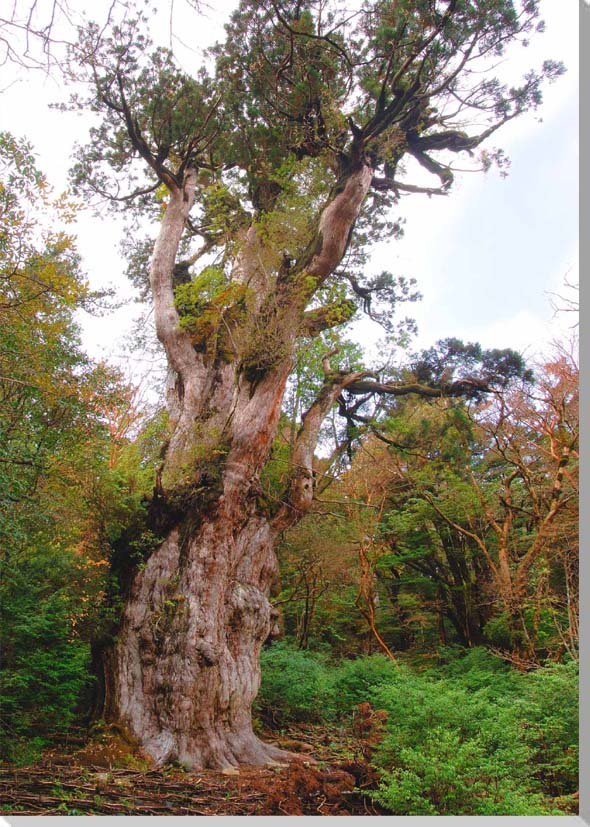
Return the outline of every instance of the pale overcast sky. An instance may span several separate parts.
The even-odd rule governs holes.
[[[502,146],[512,161],[508,178],[502,179],[498,173],[458,175],[450,197],[429,199],[423,195],[404,196],[398,208],[406,220],[404,239],[383,241],[370,270],[386,269],[416,278],[424,300],[401,311],[417,318],[420,331],[416,346],[428,346],[441,338],[451,336],[482,343],[486,347],[514,347],[529,357],[548,350],[550,339],[566,334],[572,322],[570,313],[553,318],[548,292],[563,293],[563,280],[578,281],[578,0],[541,0],[542,14],[548,26],[545,34],[534,37],[529,48],[512,56],[509,65],[517,77],[529,66],[539,66],[545,58],[563,60],[568,72],[545,91],[545,102],[538,113],[522,117],[496,133],[496,145]],[[47,107],[64,93],[55,82],[39,73],[22,74],[16,84],[8,69],[0,70],[0,127],[30,140],[51,183],[60,191],[65,188],[73,141],[85,139],[86,125],[82,117],[51,110]],[[79,245],[92,286],[115,282],[128,295],[118,250],[120,230],[113,218],[101,220],[86,214],[78,222]],[[83,321],[85,347],[97,358],[110,354],[122,355],[119,332],[135,310],[131,305],[110,317]],[[219,27],[225,15],[212,11],[209,21],[198,20],[198,36],[203,38]],[[189,42],[194,16],[177,22],[184,41]],[[98,16],[106,0],[74,4],[76,8],[88,7]],[[177,44],[185,68],[199,58]],[[213,7],[229,9],[234,3],[210,1]],[[167,19],[161,30],[167,36]],[[178,16],[184,5],[176,3]]]

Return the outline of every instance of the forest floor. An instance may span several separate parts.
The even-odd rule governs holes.
[[[263,738],[301,756],[285,765],[270,767],[242,767],[238,770],[192,772],[176,767],[154,770],[137,757],[118,733],[102,732],[80,747],[71,743],[44,753],[41,759],[32,766],[0,766],[0,814],[29,815],[239,815],[381,815],[387,813],[372,802],[369,792],[376,779],[365,758],[359,756],[350,737],[339,731],[311,725],[303,725],[280,732],[262,732]]]

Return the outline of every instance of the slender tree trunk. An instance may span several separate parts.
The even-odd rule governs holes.
[[[444,620],[445,616],[444,607],[445,604],[443,590],[439,585],[436,607],[437,622],[439,637],[439,644],[447,646],[447,638]]]

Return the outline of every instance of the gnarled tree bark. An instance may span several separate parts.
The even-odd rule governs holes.
[[[272,516],[259,505],[259,475],[269,455],[278,424],[284,390],[291,367],[296,338],[306,308],[299,289],[286,282],[283,295],[264,296],[253,250],[257,242],[253,228],[246,235],[243,253],[234,270],[235,280],[244,284],[257,279],[257,304],[248,325],[261,326],[270,301],[280,308],[282,324],[272,332],[281,339],[273,367],[251,377],[237,353],[232,361],[210,358],[195,350],[189,334],[182,330],[174,301],[172,276],[180,239],[194,196],[194,171],[188,171],[181,186],[170,186],[170,196],[150,267],[157,333],[164,346],[171,372],[168,388],[171,434],[159,479],[158,500],[166,537],[132,578],[111,662],[107,716],[123,724],[157,765],[174,760],[193,767],[229,767],[243,763],[260,764],[279,760],[284,753],[254,736],[250,711],[260,683],[259,655],[264,641],[276,631],[277,615],[268,598],[278,572],[274,543],[279,533],[302,517],[313,502],[313,455],[322,421],[346,385],[364,378],[364,373],[328,376],[318,398],[305,417],[294,447],[294,474],[281,509]],[[365,164],[323,210],[316,250],[305,268],[305,277],[325,278],[338,266],[373,174]]]

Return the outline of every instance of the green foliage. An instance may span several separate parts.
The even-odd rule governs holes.
[[[97,115],[88,147],[79,149],[73,179],[78,190],[118,205],[134,200],[141,210],[160,218],[169,196],[196,173],[196,204],[185,225],[205,242],[187,261],[215,251],[215,262],[189,283],[189,266],[176,268],[176,307],[195,348],[212,359],[232,359],[252,382],[280,360],[296,357],[295,377],[290,385],[286,444],[277,445],[263,481],[268,500],[280,498],[282,461],[288,464],[300,418],[331,371],[361,367],[360,353],[331,328],[349,320],[358,303],[393,335],[388,313],[398,300],[416,298],[412,282],[385,272],[359,284],[371,243],[402,229],[387,216],[404,188],[406,160],[416,161],[437,179],[437,192],[446,192],[454,181],[448,153],[469,155],[505,122],[540,104],[542,83],[558,77],[563,67],[549,61],[511,89],[487,72],[490,56],[501,58],[509,44],[525,40],[538,23],[537,0],[466,0],[444,3],[422,0],[367,3],[353,15],[336,3],[243,0],[226,28],[226,42],[211,51],[216,65],[191,78],[176,66],[171,50],[152,48],[141,13],[104,29],[89,23],[70,52],[72,78],[89,82],[89,98],[71,104]],[[71,238],[40,225],[39,206],[49,207],[45,182],[35,167],[30,148],[1,133],[0,230],[0,353],[14,364],[0,376],[0,518],[4,674],[0,697],[10,720],[0,739],[5,746],[9,725],[19,738],[36,729],[47,737],[70,723],[86,677],[89,640],[116,619],[117,601],[102,610],[104,596],[117,590],[107,570],[114,545],[131,569],[160,542],[143,524],[163,422],[137,436],[108,429],[121,418],[119,383],[89,368],[80,353],[73,313],[88,296]],[[335,666],[322,655],[281,643],[264,650],[259,713],[274,723],[345,720],[359,702],[369,701],[389,713],[388,732],[375,759],[383,781],[376,797],[395,814],[526,814],[552,812],[544,797],[570,794],[575,788],[574,664],[518,676],[477,650],[462,662],[444,653],[447,662],[421,673],[378,656]],[[400,403],[390,414],[389,440],[401,458],[379,530],[364,516],[357,525],[383,542],[384,554],[370,556],[382,590],[400,611],[388,632],[420,628],[423,649],[446,635],[442,612],[470,646],[481,631],[512,646],[515,637],[499,611],[490,620],[474,610],[490,604],[484,559],[498,554],[493,541],[482,553],[479,533],[485,503],[501,509],[499,466],[480,460],[493,438],[477,443],[465,408],[446,401],[428,411]],[[411,378],[432,387],[463,381],[462,394],[479,401],[481,387],[468,380],[476,368],[482,380],[504,387],[515,378],[531,379],[518,355],[449,339],[415,357]],[[339,593],[317,610],[313,635],[311,602],[323,594],[322,572],[312,553],[293,572],[288,588],[307,587],[302,647],[321,640],[361,637],[352,610],[356,582],[334,566]],[[345,271],[335,259],[306,274],[322,245],[329,208],[364,164],[373,189],[347,224]],[[218,494],[220,433],[204,433],[197,421],[191,450],[174,492],[185,506]],[[523,486],[531,464],[510,492],[517,500],[515,560],[524,547]],[[154,622],[170,626],[182,614],[173,590],[164,599]],[[360,436],[355,422],[373,428],[372,414],[359,406],[339,444]],[[539,643],[546,647],[552,616],[546,604],[534,619]],[[133,247],[132,272],[138,281],[152,245]],[[323,371],[322,356],[337,345],[342,362]],[[413,325],[406,320],[396,337],[405,343]],[[239,269],[252,288],[228,278]],[[147,180],[138,175],[137,156],[144,160]],[[480,489],[471,489],[469,475],[479,473]],[[543,562],[532,575],[553,574]],[[502,155],[485,153],[483,167]],[[298,354],[292,342],[309,336]],[[331,217],[348,212],[342,201]],[[531,606],[520,607],[530,625]],[[298,608],[288,620],[299,626]]]
[[[565,799],[577,790],[577,664],[549,665],[530,674],[518,673],[480,647],[466,653],[457,646],[440,650],[440,665],[421,671],[404,663],[397,665],[381,654],[333,664],[321,653],[298,650],[286,640],[264,650],[262,659],[263,677],[257,708],[263,718],[277,728],[300,720],[326,723],[340,720],[345,725],[360,702],[387,712],[386,734],[372,758],[381,780],[374,799],[396,815],[534,815],[562,813],[558,799]]]
[[[327,201],[341,191],[362,157],[377,176],[347,245],[346,272],[339,272],[334,281],[362,275],[370,244],[387,234],[400,235],[402,225],[387,214],[399,198],[398,177],[404,178],[404,160],[410,155],[440,181],[439,191],[447,191],[453,179],[448,153],[473,154],[481,142],[505,122],[541,104],[543,84],[558,78],[564,67],[551,61],[527,73],[521,84],[509,87],[491,73],[489,55],[504,55],[511,44],[524,42],[539,24],[537,1],[490,0],[448,4],[444,12],[427,0],[416,3],[369,3],[352,16],[336,2],[286,0],[267,6],[254,0],[242,0],[226,27],[226,38],[208,53],[213,61],[190,76],[180,70],[170,49],[154,48],[147,34],[147,17],[140,12],[104,29],[92,22],[79,31],[80,42],[70,49],[68,68],[72,78],[89,82],[89,97],[72,96],[71,107],[99,114],[88,145],[79,149],[73,180],[80,193],[111,195],[112,206],[134,205],[155,216],[166,206],[166,187],[179,185],[189,168],[197,171],[197,191],[191,227],[204,238],[205,249],[221,248],[217,261],[226,265],[241,252],[245,226],[255,227],[261,244],[256,252],[274,290],[298,280],[311,301],[314,292],[304,273],[321,236],[317,220]],[[389,328],[391,304],[415,296],[411,281],[383,272],[365,282],[348,297]],[[501,153],[485,151],[481,165],[502,161]],[[447,94],[458,95],[458,112],[448,112]],[[138,260],[145,261],[145,245],[131,269],[134,279],[139,275]],[[134,162],[138,155],[146,161],[143,178]],[[405,340],[412,325],[407,319],[398,335]],[[376,307],[380,295],[386,307]]]
[[[82,353],[74,314],[90,295],[81,273],[73,239],[54,228],[57,223],[72,220],[72,209],[65,199],[53,199],[28,145],[3,132],[0,137],[0,649],[2,656],[0,683],[0,752],[4,758],[19,761],[31,760],[37,750],[67,729],[78,715],[80,698],[89,686],[90,642],[112,624],[119,607],[103,605],[106,593],[114,590],[109,565],[112,545],[143,511],[145,498],[152,488],[164,424],[160,415],[141,429],[138,424],[144,415],[135,392],[115,369],[89,363]]]
[[[288,439],[284,437],[291,429],[287,419],[283,414],[278,434],[273,443],[271,454],[260,475],[260,486],[263,494],[259,497],[259,506],[266,509],[270,514],[280,506],[281,498],[290,470],[290,459],[291,449]]]
[[[202,225],[207,237],[225,240],[247,223],[250,217],[241,204],[239,196],[235,194],[226,182],[218,180],[208,185],[203,185],[202,196],[202,208],[203,214]]]
[[[477,737],[464,740],[455,732],[439,727],[429,731],[416,747],[411,746],[398,748],[395,759],[397,766],[393,771],[384,773],[382,787],[375,799],[394,814],[405,815],[546,815],[556,813],[544,803],[541,795],[526,788],[526,779],[528,752],[515,748],[489,751]]]
[[[314,338],[300,338],[295,355],[295,364],[288,383],[283,404],[285,411],[293,423],[294,428],[300,424],[302,414],[310,407],[317,395],[317,390],[324,378],[322,360],[327,352],[337,349],[338,353],[332,360],[332,364],[340,369],[350,371],[361,370],[363,366],[363,354],[359,345],[349,340],[342,329],[329,329]],[[334,428],[341,430],[343,426],[342,422],[327,420],[324,424],[320,440],[329,440]],[[333,294],[325,299],[329,301],[335,298]]]
[[[73,638],[73,622],[82,612],[76,609],[77,595],[65,589],[66,583],[81,580],[71,557],[64,556],[51,534],[52,516],[40,506],[40,495],[56,455],[74,448],[84,428],[83,378],[85,366],[72,313],[88,293],[78,270],[78,258],[71,238],[54,230],[55,213],[63,219],[71,215],[64,202],[51,202],[48,186],[35,164],[30,145],[0,132],[0,649],[3,658],[0,685],[0,752],[6,757],[17,757],[25,735],[35,731],[37,737],[23,749],[30,756],[47,733],[67,727],[86,676],[87,645]]]
[[[295,639],[301,648],[314,648],[329,646],[334,657],[353,656],[366,650],[367,638],[366,625],[355,607],[355,601],[358,591],[357,550],[354,544],[354,527],[336,515],[321,515],[311,514],[290,531],[278,548],[281,571],[281,592],[279,596],[285,631]],[[340,499],[332,488],[329,498]]]
[[[389,440],[389,452],[400,470],[391,473],[386,504],[376,537],[383,546],[374,570],[390,593],[395,592],[394,610],[410,597],[422,605],[432,629],[444,621],[442,639],[470,646],[485,643],[539,665],[563,651],[565,634],[569,653],[576,649],[576,591],[575,558],[577,554],[577,468],[571,447],[578,440],[577,368],[561,355],[560,359],[538,368],[535,388],[528,381],[515,383],[485,402],[443,399],[434,403],[397,399],[383,423],[384,436]],[[481,360],[482,352],[477,345],[464,346],[452,340],[442,356],[430,360],[436,381],[440,381],[445,365],[459,377]],[[498,574],[501,559],[507,560],[511,581],[520,583],[518,605],[510,605],[507,588]],[[555,513],[549,512],[554,490],[561,491]],[[421,381],[431,381],[424,362]],[[506,380],[514,364],[510,358],[506,367]],[[568,413],[562,418],[554,416],[557,409]],[[558,462],[566,469],[561,482]],[[432,612],[436,604],[441,614]]]
[[[80,694],[90,681],[88,669],[90,657],[89,643],[80,637],[77,627],[83,621],[88,606],[79,600],[83,590],[84,571],[73,553],[57,552],[52,547],[39,549],[35,555],[15,555],[3,561],[0,585],[0,648],[2,652],[2,671],[0,679],[0,758],[27,761],[52,737],[65,731],[75,718]]]
[[[67,451],[52,455],[30,504],[36,519],[21,520],[21,532],[2,548],[0,555],[0,649],[2,653],[2,671],[0,677],[0,755],[9,760],[22,762],[34,759],[36,751],[64,733],[70,724],[86,714],[82,701],[93,685],[90,673],[90,643],[109,635],[121,612],[118,587],[110,568],[112,551],[125,532],[144,523],[146,496],[152,491],[157,461],[156,435],[161,434],[162,416],[156,416],[140,429],[135,441],[112,446],[96,418],[96,410],[88,406],[86,423],[94,429],[80,436],[75,446],[68,442]],[[142,557],[158,543],[152,533],[144,533],[126,553],[127,557]],[[114,464],[109,466],[112,447],[118,448]]]
[[[322,722],[331,720],[335,712],[334,699],[329,668],[325,657],[317,653],[299,650],[286,641],[281,641],[264,650],[261,655],[262,681],[255,708],[262,717],[276,727],[281,727],[296,721]]]
[[[441,647],[437,653],[438,664],[428,669],[428,674],[434,678],[455,680],[468,691],[477,691],[486,687],[491,693],[506,696],[511,693],[518,693],[522,691],[522,675],[513,669],[506,663],[481,646],[470,649],[455,645]]]
[[[23,534],[29,521],[37,519],[33,505],[34,494],[53,453],[74,444],[84,424],[82,397],[85,377],[85,360],[80,350],[78,331],[73,318],[74,312],[89,295],[79,269],[79,261],[72,238],[55,229],[57,220],[68,221],[73,215],[65,199],[53,199],[44,178],[36,167],[30,146],[6,133],[0,133],[0,544],[12,543]]]
[[[534,773],[541,783],[543,790],[554,796],[566,796],[578,790],[578,750],[579,728],[578,714],[579,700],[579,668],[576,662],[571,661],[563,664],[552,664],[527,675],[523,704],[528,728],[527,739],[534,751]]]
[[[213,136],[217,123],[209,123],[209,116],[214,105],[209,81],[202,72],[198,78],[189,77],[177,68],[171,50],[155,47],[143,30],[148,20],[140,11],[135,17],[130,17],[104,31],[102,27],[92,22],[79,31],[81,43],[71,49],[68,69],[73,76],[81,71],[78,63],[79,49],[92,56],[95,85],[89,97],[81,101],[77,94],[72,97],[72,108],[83,107],[95,112],[101,111],[119,80],[125,90],[126,104],[133,113],[136,132],[146,136],[145,149],[164,161],[169,176],[175,176],[184,162],[195,163],[203,151],[202,139]],[[78,158],[71,175],[74,188],[84,191],[91,169],[99,189],[107,190],[110,168],[119,171],[127,167],[136,152],[127,140],[128,132],[122,109],[107,108],[105,120],[90,129],[92,148],[78,151]],[[156,215],[161,212],[163,193],[157,191],[159,182],[151,180],[152,187],[136,186],[138,178],[132,173],[128,179],[130,193],[138,192],[137,204]],[[110,203],[112,208],[126,203],[124,198]]]
[[[223,271],[217,267],[211,266],[205,268],[198,277],[188,283],[179,285],[175,291],[175,303],[181,318],[185,318],[200,315],[210,302],[214,300],[227,284]]]
[[[218,354],[227,359],[236,354],[237,346],[232,337],[232,329],[237,321],[245,318],[248,289],[245,285],[228,282],[219,268],[211,266],[204,269],[202,273],[192,281],[177,286],[175,290],[175,303],[180,316],[180,327],[190,333],[195,350],[207,352],[211,356]]]
[[[464,344],[460,339],[448,338],[437,342],[435,346],[414,355],[411,368],[418,381],[436,386],[442,382],[461,381],[466,378],[471,379],[476,376],[487,384],[501,388],[507,387],[512,380],[520,378],[527,382],[533,382],[533,372],[526,367],[524,359],[520,354],[510,349],[499,349],[483,350],[479,344],[473,343]],[[465,388],[462,395],[468,398],[482,398],[481,390],[474,385],[471,390]]]
[[[384,774],[376,799],[394,813],[408,815],[533,815],[559,813],[549,798],[573,793],[577,787],[574,767],[577,759],[577,708],[575,699],[577,676],[575,665],[543,668],[530,675],[516,674],[506,667],[497,667],[485,652],[477,650],[464,660],[452,661],[447,667],[418,675],[402,668],[389,683],[372,691],[372,703],[388,712],[388,733],[375,757],[375,763]],[[564,692],[571,704],[555,704],[550,697],[540,706],[540,692]],[[555,737],[555,751],[547,761],[545,739],[551,736]],[[553,775],[546,775],[551,759],[557,768]]]
[[[358,704],[365,703],[372,697],[373,690],[384,684],[394,683],[399,667],[390,659],[381,654],[376,654],[371,656],[352,660],[342,661],[335,673],[333,681],[333,690],[338,710],[342,713],[351,713]]]

